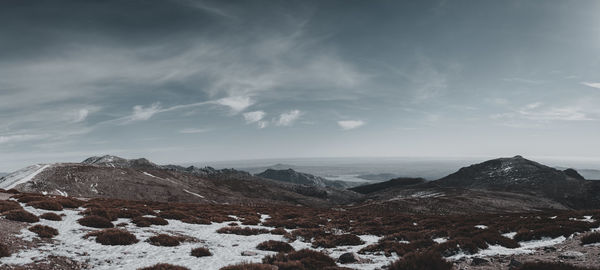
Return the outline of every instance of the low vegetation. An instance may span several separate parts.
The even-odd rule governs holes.
[[[1,213],[12,210],[17,210],[22,209],[21,205],[19,203],[12,201],[6,201],[0,200],[0,213]]]
[[[8,257],[10,256],[10,252],[7,245],[6,245],[2,243],[0,243],[0,258],[4,257]]]
[[[39,201],[33,201],[26,204],[29,206],[31,206],[38,209],[48,210],[55,211],[61,211],[63,210],[63,206],[59,203],[55,201],[51,200],[43,200]]]
[[[233,265],[220,268],[220,270],[279,270],[279,268],[273,266],[273,265],[257,263],[241,263],[239,264]]]
[[[40,214],[40,218],[48,220],[57,221],[61,221],[62,219],[63,218],[59,215],[55,213],[52,213],[48,212],[50,213],[45,213],[41,215]]]
[[[165,234],[158,234],[160,235],[153,236],[148,239],[148,242],[153,245],[158,246],[169,246],[167,247],[178,246],[180,243],[180,238],[173,236]]]
[[[358,236],[351,234],[343,234],[341,235],[328,235],[321,237],[316,238],[313,242],[313,247],[333,248],[339,246],[352,246],[361,245],[365,243]]]
[[[35,233],[41,238],[53,238],[53,237],[58,235],[59,233],[57,229],[48,226],[40,225],[38,224],[31,227],[28,230]]]
[[[200,248],[195,248],[191,250],[191,256],[197,257],[201,257],[212,256],[212,254],[209,249],[202,247],[198,247]]]
[[[428,252],[426,253],[410,253],[404,256],[400,259],[396,261],[389,266],[388,270],[452,270],[453,264],[442,259],[439,254]]]
[[[600,268],[593,268],[581,267],[568,264],[560,262],[528,262],[523,264],[521,267],[517,268],[519,270],[596,270]]]
[[[583,236],[581,239],[581,244],[584,245],[589,244],[600,243],[600,232],[594,232]]]
[[[132,245],[140,241],[134,235],[127,231],[122,229],[116,229],[112,228],[98,231],[91,232],[85,235],[84,238],[95,236],[96,237],[95,241],[103,245]]]
[[[259,229],[247,227],[231,226],[227,226],[229,227],[224,227],[217,230],[218,233],[225,234],[231,234],[242,235],[246,236],[253,235],[265,234],[270,233],[270,231],[265,229]]]
[[[138,227],[148,227],[152,225],[167,225],[169,224],[167,220],[163,218],[159,217],[146,217],[138,216],[131,219],[132,223],[133,223]]]
[[[262,250],[269,251],[282,252],[286,253],[289,252],[294,251],[294,248],[289,244],[285,242],[272,240],[271,240],[260,243],[257,247],[257,249]]]
[[[298,251],[294,251],[286,254],[285,253],[281,253],[263,258],[263,263],[277,266],[283,269],[299,269],[325,269],[329,267],[335,267],[337,266],[334,259],[323,253],[317,251],[306,249]],[[302,266],[302,268],[288,268],[292,265]]]
[[[152,266],[138,269],[139,270],[189,270],[189,268],[168,264],[160,263],[162,264],[157,264]]]
[[[22,209],[17,209],[19,210],[13,210],[6,212],[3,214],[6,219],[14,221],[25,222],[30,223],[34,223],[39,221],[39,218],[35,215],[27,211]]]
[[[100,216],[92,215],[90,216],[86,216],[78,220],[78,223],[82,225],[87,227],[98,228],[113,228],[114,226],[112,222],[108,219],[104,217]]]

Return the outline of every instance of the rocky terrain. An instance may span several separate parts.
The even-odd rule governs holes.
[[[348,184],[342,181],[331,181],[320,177],[305,173],[298,172],[292,169],[278,170],[268,169],[263,172],[255,175],[260,177],[279,181],[296,184],[312,186],[323,187],[330,187],[334,188],[343,189],[348,188]]]

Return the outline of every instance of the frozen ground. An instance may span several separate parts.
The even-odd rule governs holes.
[[[213,223],[209,225],[189,224],[174,220],[168,220],[169,224],[165,226],[153,226],[145,228],[140,228],[130,223],[130,219],[119,219],[113,224],[128,223],[123,228],[134,234],[141,241],[135,244],[124,246],[107,246],[96,243],[92,237],[84,239],[85,234],[96,229],[85,227],[77,223],[77,219],[83,217],[78,213],[84,209],[56,211],[41,210],[22,204],[24,209],[38,215],[48,212],[64,214],[62,221],[41,220],[37,224],[48,225],[60,231],[51,243],[44,243],[35,250],[23,250],[7,258],[0,259],[3,264],[21,265],[39,261],[50,255],[61,256],[85,263],[94,269],[135,269],[161,263],[170,263],[187,267],[191,269],[218,269],[224,266],[242,262],[260,262],[264,256],[274,254],[275,252],[257,250],[255,246],[264,241],[270,240],[287,241],[281,235],[263,234],[252,236],[246,236],[215,233],[219,228],[227,226],[230,222],[220,223]],[[159,233],[192,237],[192,240],[175,247],[165,247],[153,246],[144,240]],[[366,243],[359,246],[346,246],[327,249],[320,248],[316,249],[324,252],[336,259],[342,254],[348,252],[356,252],[362,248],[379,240],[377,236],[364,235],[359,237]],[[360,264],[347,264],[343,266],[359,269],[378,269],[398,258],[373,255],[360,255],[368,262]],[[206,247],[212,252],[212,256],[198,258],[190,255],[190,250],[197,247]],[[30,241],[38,236],[24,228],[18,237]],[[310,243],[306,243],[296,240],[290,244],[297,250],[305,248],[311,248]],[[246,227],[272,229],[271,227],[242,225]],[[250,256],[243,256],[241,252],[250,252]],[[262,221],[269,217],[263,214]]]

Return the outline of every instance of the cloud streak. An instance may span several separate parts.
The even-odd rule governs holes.
[[[364,125],[365,123],[364,121],[360,120],[343,120],[337,122],[338,126],[344,130],[350,130],[358,128]]]

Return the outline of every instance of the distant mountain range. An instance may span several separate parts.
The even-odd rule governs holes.
[[[298,172],[292,169],[274,170],[276,169],[268,169],[263,172],[255,175],[257,176],[265,178],[289,183],[312,186],[325,187],[330,187],[335,188],[344,189],[349,187],[348,183],[341,181],[331,181],[320,177],[305,173]]]
[[[328,207],[343,205],[355,207],[369,207],[376,211],[420,212],[427,213],[514,212],[533,211],[544,209],[576,209],[600,207],[600,181],[587,180],[575,170],[552,168],[519,156],[495,159],[464,167],[453,173],[434,181],[427,181],[422,178],[395,178],[388,181],[348,188],[348,183],[341,181],[333,181],[290,168],[280,169],[269,168],[255,174],[235,169],[217,169],[210,167],[186,167],[175,165],[158,165],[146,159],[125,159],[114,156],[90,157],[80,163],[58,163],[33,165],[0,178],[0,188],[77,197],[105,197],[135,200],[213,203],[239,203],[244,204],[273,203]],[[387,177],[392,175],[376,174],[368,177]],[[280,163],[281,168],[288,166]]]

